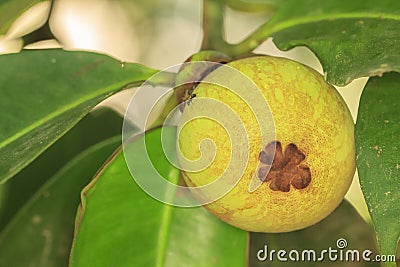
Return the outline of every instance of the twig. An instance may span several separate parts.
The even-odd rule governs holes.
[[[236,44],[227,44],[223,49],[224,52],[233,57],[237,57],[241,55],[250,53],[259,46],[271,36],[275,32],[275,28],[270,26],[271,25],[268,21],[262,25],[249,35],[242,41]]]
[[[227,44],[224,38],[224,30],[223,9],[223,5],[220,0],[203,0],[203,38],[201,48],[203,50],[215,50],[220,47],[225,47]]]

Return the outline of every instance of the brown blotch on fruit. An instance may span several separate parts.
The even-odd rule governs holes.
[[[268,181],[271,179],[271,176],[267,176],[270,169],[270,166],[261,166],[258,170],[258,177],[260,180],[265,182]],[[269,179],[269,180],[265,180],[268,179]]]
[[[279,141],[272,141],[266,145],[264,149],[260,152],[259,159],[263,165],[259,167],[257,175],[260,180],[264,182],[271,181],[269,188],[274,191],[289,192],[290,190],[290,185],[297,189],[304,189],[311,183],[311,172],[310,168],[301,162],[305,160],[306,156],[295,144],[291,143],[287,145],[283,152],[282,145]]]

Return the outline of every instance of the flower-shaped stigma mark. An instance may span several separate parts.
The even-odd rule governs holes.
[[[283,153],[281,142],[277,141],[272,141],[265,146],[264,150],[261,151],[259,158],[260,162],[263,164],[258,170],[257,177],[264,182],[271,182],[269,187],[274,191],[289,192],[290,190],[290,185],[297,189],[304,189],[311,183],[311,172],[309,167],[301,163],[306,157],[304,153],[300,151],[296,145],[292,143],[286,146],[286,147]]]

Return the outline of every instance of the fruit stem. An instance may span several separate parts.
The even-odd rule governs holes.
[[[160,71],[157,75],[148,80],[149,84],[155,85],[170,86],[174,86],[175,84],[176,76],[177,74],[172,72],[162,71]]]
[[[218,47],[225,47],[228,45],[224,38],[224,32],[223,5],[221,0],[203,0],[203,38],[201,48],[201,50],[213,50]]]

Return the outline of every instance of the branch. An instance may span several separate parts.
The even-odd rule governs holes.
[[[224,29],[223,10],[224,6],[223,2],[228,5],[232,5],[236,1],[224,0],[203,0],[203,39],[201,47],[201,50],[214,50],[223,52],[226,54],[235,58],[244,55],[250,54],[251,52],[265,41],[276,31],[268,21],[262,25],[242,41],[237,44],[230,44],[225,41],[224,36]],[[260,12],[263,12],[272,14],[277,7],[273,4],[269,2],[252,6],[252,8],[256,7],[260,8]],[[242,5],[246,4],[241,1],[234,6],[238,9],[238,4]]]
[[[225,47],[227,44],[224,38],[224,30],[223,9],[223,5],[220,0],[203,0],[203,39],[201,47],[201,50],[215,50],[220,47]]]
[[[268,39],[277,30],[269,25],[269,21],[268,21],[262,25],[249,35],[242,41],[236,44],[227,44],[222,48],[224,52],[233,57],[237,57],[245,54],[249,54],[255,49]]]

